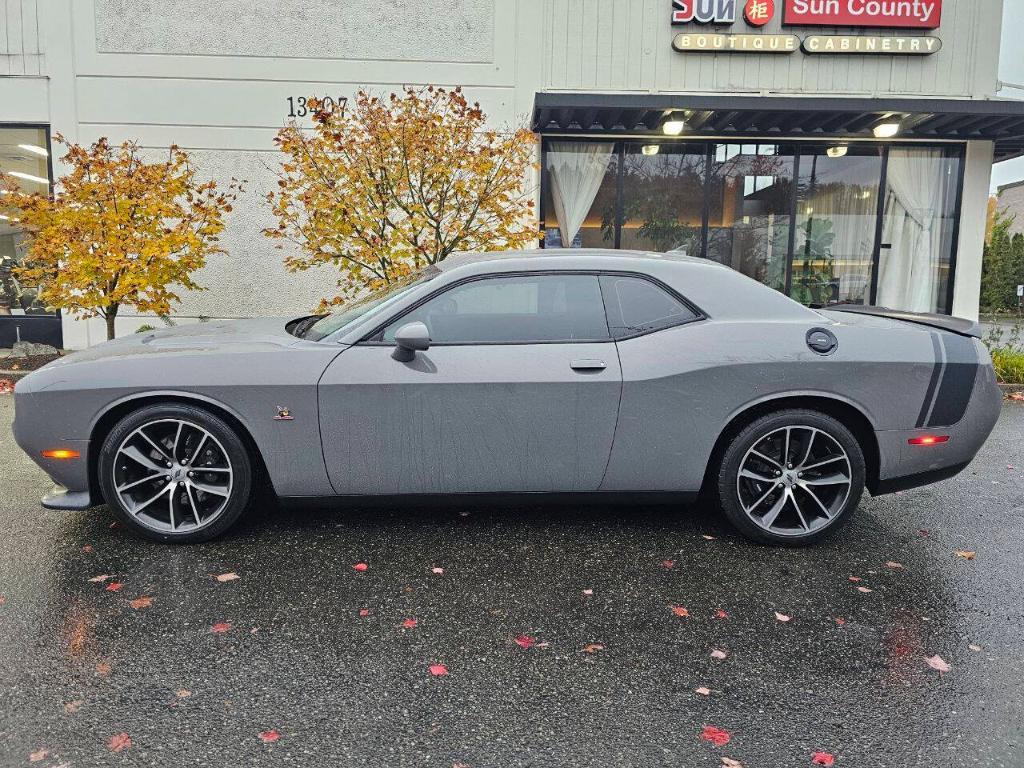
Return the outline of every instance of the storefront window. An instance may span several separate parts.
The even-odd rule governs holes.
[[[545,180],[542,203],[545,211],[545,247],[570,247],[615,248],[615,235],[618,159],[613,142],[579,142],[553,141],[548,144],[545,160]]]
[[[796,234],[789,291],[791,297],[805,304],[825,305],[838,302],[869,305],[871,298],[871,278],[876,235],[878,195],[882,169],[882,150],[876,145],[861,146],[801,147],[799,169]]]
[[[705,144],[653,143],[649,144],[626,144],[624,153],[621,248],[662,252],[676,252],[693,256],[702,256],[702,235],[704,202]]]
[[[13,211],[3,208],[3,193],[0,193],[0,316],[53,315],[37,301],[37,287],[23,284],[14,273],[14,268],[24,258],[28,243],[27,235],[19,228]],[[0,172],[26,192],[46,193],[49,188],[49,177],[47,151],[48,142],[45,130],[37,128],[12,128],[0,127]]]
[[[917,312],[949,312],[948,299],[956,213],[956,202],[960,171],[960,158],[938,148],[894,147],[889,151],[879,267],[878,289],[876,303],[882,306]]]
[[[712,163],[708,180],[709,205],[707,258],[727,265],[778,290],[784,290],[791,219],[793,172],[793,154],[791,149],[774,144],[730,144],[712,144]]]
[[[659,138],[610,141],[546,141],[542,196],[546,247],[617,248],[680,253],[721,262],[807,305],[871,304],[909,311],[948,313],[954,260],[962,149],[954,146],[937,147],[874,143],[847,144],[675,141]]]

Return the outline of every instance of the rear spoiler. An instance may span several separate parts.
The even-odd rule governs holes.
[[[979,323],[966,319],[946,315],[910,312],[881,307],[844,304],[821,307],[829,311],[842,312],[882,317],[931,327],[950,332],[963,336],[982,338],[982,329]]]

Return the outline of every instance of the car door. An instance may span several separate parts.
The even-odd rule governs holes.
[[[597,490],[604,475],[615,429],[621,384],[618,356],[608,330],[598,277],[591,274],[523,273],[474,278],[446,287],[363,342],[344,351],[325,371],[318,388],[323,448],[331,483],[338,494],[412,494],[482,492],[549,492]],[[431,346],[406,363],[393,358],[395,330],[413,321],[424,322],[431,333]]]

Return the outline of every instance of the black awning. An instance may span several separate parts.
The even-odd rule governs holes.
[[[661,135],[661,124],[672,113],[685,113],[687,135],[751,138],[757,137],[843,139],[873,138],[872,128],[897,116],[902,124],[897,139],[994,140],[997,161],[1024,155],[1024,101],[898,98],[779,97],[651,94],[625,94],[544,92],[536,94],[532,127],[536,133]]]

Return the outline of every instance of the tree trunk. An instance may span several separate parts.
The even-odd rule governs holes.
[[[117,313],[119,308],[118,305],[113,305],[107,307],[104,313],[106,324],[107,340],[111,340],[115,339],[115,324]]]

